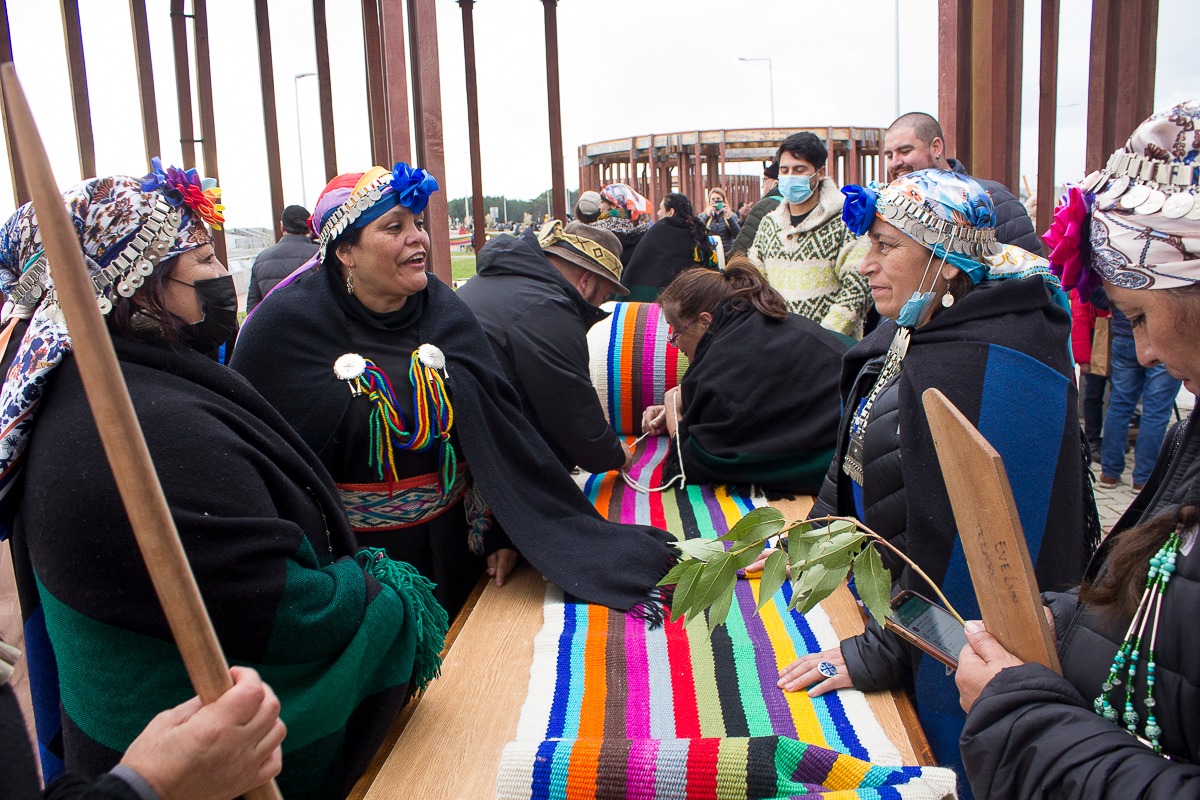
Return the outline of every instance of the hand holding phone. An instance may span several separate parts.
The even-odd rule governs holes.
[[[968,641],[962,624],[945,609],[911,590],[904,590],[891,601],[892,613],[885,621],[884,627],[940,661],[951,669],[957,669],[959,654]]]

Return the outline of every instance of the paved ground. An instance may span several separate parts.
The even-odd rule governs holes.
[[[1098,509],[1103,529],[1107,533],[1137,496],[1130,485],[1133,467],[1133,454],[1132,450],[1127,455],[1125,472],[1121,477],[1121,484],[1112,489],[1100,489],[1098,482],[1093,484]],[[1195,396],[1181,389],[1177,402],[1181,415],[1185,416],[1194,407]],[[1093,475],[1099,480],[1099,464],[1093,464],[1092,469]]]

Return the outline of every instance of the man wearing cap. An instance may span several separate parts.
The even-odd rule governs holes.
[[[601,212],[601,195],[595,191],[585,191],[578,198],[574,211],[574,221],[591,224],[598,220]]]
[[[247,298],[246,313],[251,312],[276,285],[316,254],[318,246],[309,240],[307,223],[309,211],[300,205],[291,205],[284,209],[280,222],[282,237],[277,243],[261,251],[256,258],[252,267]]]
[[[621,244],[613,233],[575,221],[565,227],[554,219],[536,234],[532,229],[518,237],[504,236],[491,239],[479,252],[476,275],[458,290],[458,296],[470,307],[485,330],[506,375],[521,397],[523,411],[567,469],[577,466],[590,472],[604,472],[628,465],[630,454],[606,419],[598,395],[590,380],[586,334],[590,327],[608,315],[597,307],[615,294],[629,294],[619,281]]]

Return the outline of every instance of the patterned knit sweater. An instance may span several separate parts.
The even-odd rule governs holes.
[[[833,181],[827,178],[820,182],[817,205],[797,227],[791,224],[789,203],[783,202],[762,218],[748,255],[774,288],[782,294],[792,311],[819,322],[825,328],[857,339],[862,337],[863,321],[872,303],[866,278],[858,273],[857,267],[866,251],[867,239],[857,240],[841,220],[843,197]]]

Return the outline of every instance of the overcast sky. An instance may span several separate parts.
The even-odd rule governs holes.
[[[767,62],[741,62],[738,57],[771,59],[777,126],[887,126],[899,110],[937,112],[937,0],[900,0],[899,101],[896,96],[896,0],[604,0],[560,0],[558,14],[564,148],[568,188],[578,185],[577,148],[584,143],[650,133],[767,126],[772,122]],[[537,0],[479,0],[475,6],[484,192],[530,199],[550,186],[542,3]],[[229,225],[262,226],[271,224],[252,0],[208,0],[220,174]],[[98,173],[143,173],[144,159],[127,0],[81,0]],[[271,0],[270,9],[285,203],[312,202],[324,184],[315,78],[293,78],[316,70],[309,2]],[[58,3],[41,0],[8,0],[15,60],[62,186],[80,180]],[[370,164],[359,0],[327,0],[339,170],[360,171]],[[1085,137],[1090,0],[1062,0],[1056,182],[1081,177]],[[446,162],[443,184],[452,198],[470,193],[460,9],[452,0],[437,2]],[[1161,0],[1155,108],[1200,95],[1200,66],[1194,56],[1192,0]],[[148,0],[163,161],[181,162],[167,0]],[[1030,184],[1035,184],[1040,1],[1026,0],[1021,167]],[[0,162],[0,215],[14,209],[7,164]]]

